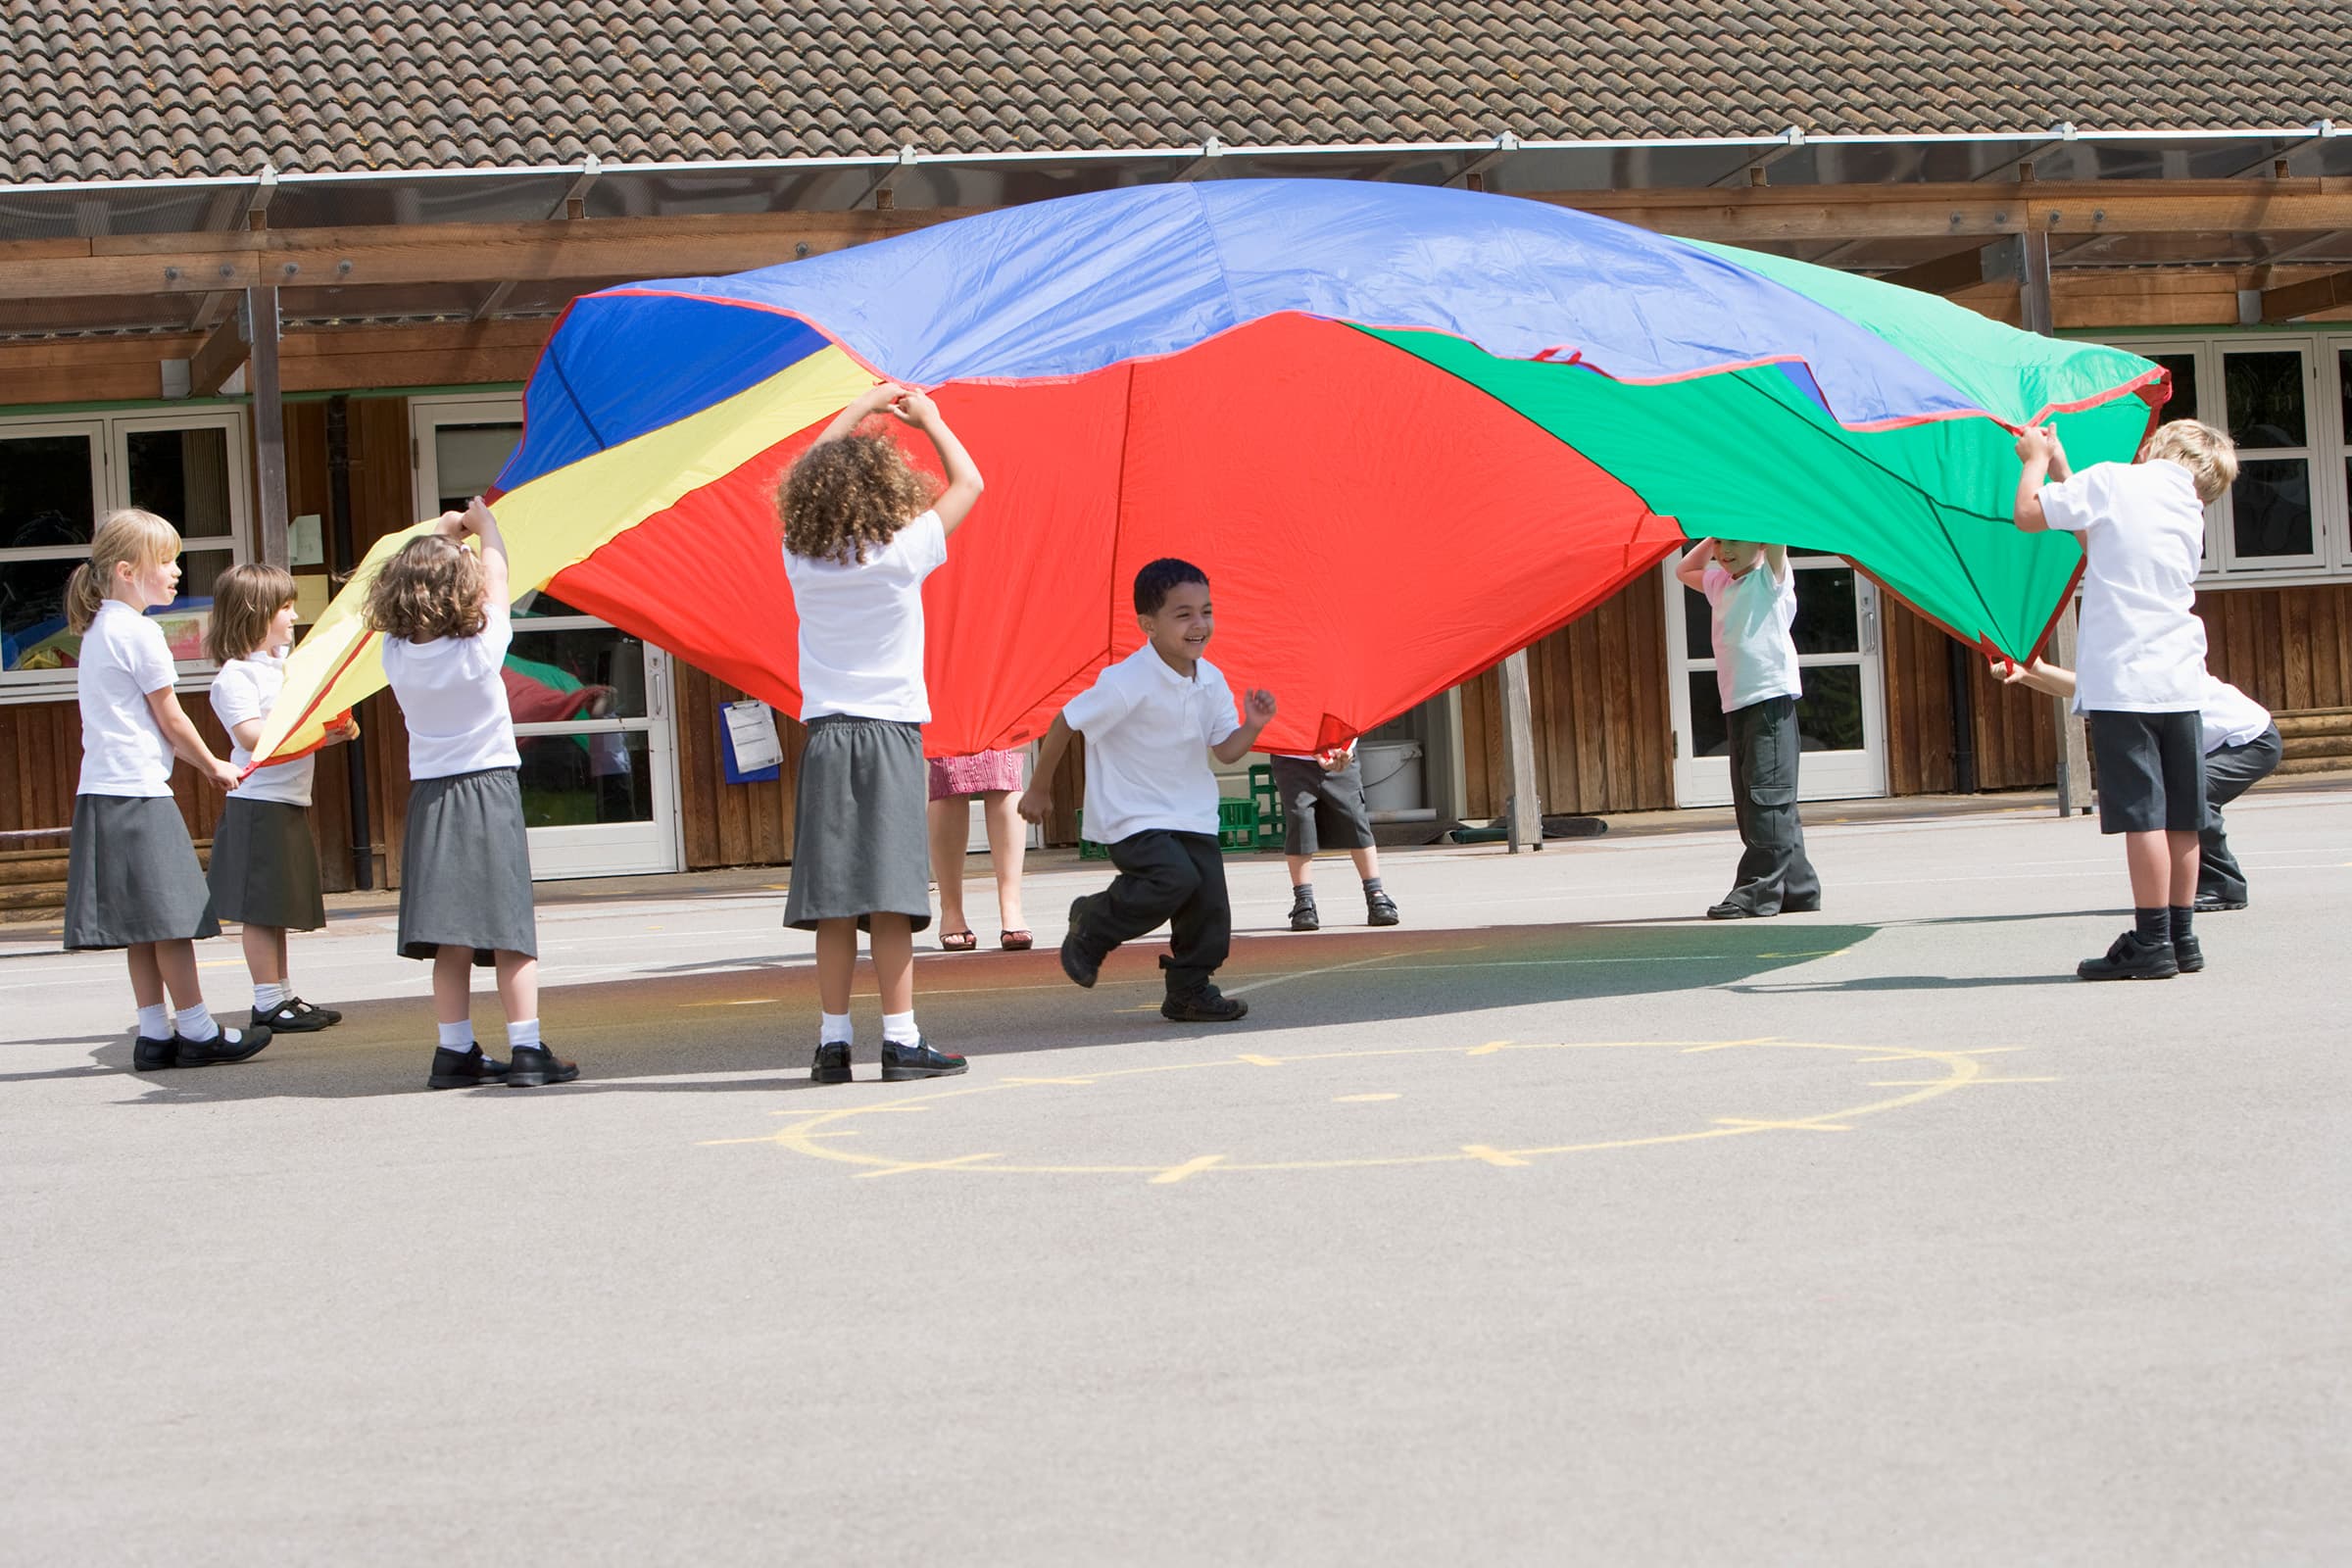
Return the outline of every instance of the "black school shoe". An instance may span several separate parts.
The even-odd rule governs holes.
[[[533,1087],[569,1082],[577,1078],[579,1071],[576,1063],[559,1058],[547,1048],[526,1046],[514,1049],[504,1083],[511,1087]]]
[[[1246,1000],[1225,997],[1212,985],[1197,993],[1182,997],[1171,995],[1164,1000],[1159,1009],[1163,1017],[1172,1021],[1196,1023],[1216,1023],[1237,1021],[1248,1013],[1249,1005]]]
[[[838,1084],[852,1081],[851,1045],[845,1042],[833,1043],[820,1042],[813,1056],[809,1076],[812,1082],[823,1084]]]
[[[173,1038],[155,1039],[141,1036],[135,1039],[132,1063],[135,1072],[151,1072],[175,1066],[175,1047]]]
[[[173,1055],[172,1066],[183,1068],[243,1061],[262,1051],[272,1039],[272,1031],[265,1026],[239,1031],[222,1026],[211,1040],[193,1041],[175,1033],[172,1039]]]
[[[1382,928],[1400,924],[1400,914],[1395,901],[1384,891],[1367,895],[1367,924]]]
[[[316,1006],[297,997],[289,997],[275,1007],[268,1010],[257,1009],[250,1015],[254,1027],[266,1027],[275,1034],[315,1032],[341,1022],[343,1015],[339,1010]]]
[[[1769,914],[1733,901],[1727,900],[1710,906],[1706,911],[1706,918],[1720,920],[1757,918],[1768,918],[1780,911],[1773,911]]]
[[[919,1039],[910,1045],[885,1040],[881,1054],[882,1081],[891,1082],[963,1074],[969,1065],[962,1055],[941,1053]]]
[[[1314,932],[1320,929],[1319,912],[1314,899],[1311,895],[1297,894],[1288,917],[1289,927],[1294,932]]]
[[[428,1078],[428,1088],[435,1090],[475,1087],[504,1081],[510,1069],[509,1063],[488,1057],[477,1044],[462,1052],[444,1047],[436,1047]]]
[[[2206,966],[2199,939],[2192,934],[2174,938],[2172,942],[2173,955],[2178,971],[2182,974],[2199,972]]]
[[[2082,960],[2078,965],[2078,978],[2092,981],[2157,979],[2173,978],[2180,972],[2172,942],[2143,939],[2135,929],[2119,935],[2103,957]]]
[[[2216,894],[2199,894],[2195,899],[2192,906],[2193,912],[2198,914],[2243,910],[2249,906],[2246,899],[2228,899]]]
[[[1068,930],[1059,948],[1060,963],[1067,977],[1080,987],[1091,989],[1099,978],[1102,959],[1088,952],[1083,940],[1083,909],[1087,900],[1084,896],[1074,900],[1069,911]]]

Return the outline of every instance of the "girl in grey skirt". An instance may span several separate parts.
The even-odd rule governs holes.
[[[192,940],[216,936],[220,929],[185,823],[171,789],[173,755],[187,760],[211,785],[224,789],[237,783],[238,770],[210,752],[177,701],[175,662],[163,631],[145,612],[173,601],[180,572],[176,530],[154,514],[132,510],[115,513],[96,530],[89,561],[73,571],[66,593],[68,627],[81,636],[75,678],[82,729],[82,755],[71,842],[64,945],[69,950],[126,948],[138,1020],[132,1061],[138,1071],[244,1060],[269,1044],[269,1028],[227,1029],[212,1019],[199,986]]]
[[[241,923],[243,952],[255,991],[251,1022],[278,1033],[318,1031],[342,1020],[340,1011],[317,1006],[295,995],[290,982],[287,931],[318,929],[325,923],[318,865],[308,819],[316,759],[310,753],[254,770],[251,752],[283,685],[284,662],[297,619],[294,577],[278,566],[249,563],[231,567],[218,578],[205,638],[206,655],[220,666],[209,695],[215,712],[232,741],[231,762],[246,776],[230,795],[215,836],[209,880],[217,916]],[[327,745],[352,738],[358,731],[348,717],[325,731]]]
[[[367,595],[366,622],[383,635],[383,666],[407,723],[412,788],[405,822],[397,946],[404,956],[431,960],[438,1040],[427,1084],[436,1090],[495,1083],[523,1088],[572,1080],[579,1069],[545,1047],[539,1028],[535,929],[515,739],[501,670],[512,637],[507,548],[489,509],[477,497],[465,513],[445,513],[431,532],[413,538],[385,564]],[[470,973],[474,965],[495,967],[512,1060],[489,1059],[475,1040],[470,1019]],[[478,555],[462,541],[478,539]]]
[[[850,1005],[859,929],[867,930],[883,1006],[881,1077],[893,1081],[962,1073],[966,1059],[932,1048],[915,1028],[911,936],[929,923],[926,780],[919,726],[931,717],[925,682],[922,584],[947,560],[947,541],[982,494],[982,475],[927,395],[883,382],[848,406],[792,466],[778,494],[785,564],[798,617],[803,719],[809,729],[797,776],[793,858],[785,922],[815,933],[821,1026],[810,1077],[826,1084],[850,1080],[853,1039]],[[912,467],[887,429],[861,433],[866,419],[886,415],[929,437],[950,482],[941,491]]]

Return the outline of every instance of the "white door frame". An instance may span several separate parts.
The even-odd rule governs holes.
[[[1799,764],[1799,800],[1827,800],[1883,797],[1887,793],[1887,765],[1879,590],[1866,574],[1854,569],[1859,652],[1800,655],[1799,668],[1827,665],[1859,665],[1864,745],[1860,751],[1802,752]],[[1659,567],[1664,597],[1671,712],[1675,750],[1673,773],[1677,807],[1723,806],[1733,802],[1727,756],[1694,757],[1689,677],[1695,671],[1712,671],[1713,659],[1694,660],[1689,655],[1683,585],[1673,573],[1678,557],[1670,557]],[[1851,564],[1837,556],[1792,557],[1789,565],[1798,571],[1845,567]]]
[[[643,823],[534,827],[526,834],[535,880],[677,871],[685,864],[671,662],[667,653],[646,642],[644,652],[646,710],[644,716],[516,723],[516,737],[644,733],[647,737],[652,820]],[[519,394],[474,395],[418,397],[411,400],[413,502],[419,516],[435,515],[441,494],[433,431],[444,424],[521,422],[523,406]],[[515,624],[518,641],[534,632],[609,627],[600,617],[581,615],[524,617]]]

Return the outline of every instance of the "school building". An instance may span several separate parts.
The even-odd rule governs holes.
[[[195,634],[209,582],[235,560],[288,563],[316,607],[373,540],[487,484],[517,435],[522,384],[558,312],[572,295],[631,278],[726,273],[862,243],[980,210],[1137,182],[1297,176],[1439,183],[1567,204],[1671,233],[1758,248],[1926,288],[2016,325],[2133,347],[2173,368],[2179,407],[2233,431],[2245,464],[2235,491],[2211,508],[2201,595],[2215,669],[2280,714],[2291,771],[2352,765],[2352,16],[2306,15],[2285,57],[2142,0],[2074,0],[2008,13],[1927,4],[1874,18],[1868,38],[1829,23],[1722,28],[1716,7],[1588,3],[1482,15],[1425,6],[772,6],[738,0],[657,7],[553,0],[477,9],[289,3],[261,14],[189,0],[99,28],[74,8],[15,19],[0,80],[0,902],[37,906],[62,870],[78,759],[60,589],[106,511],[142,504],[181,524],[188,600],[172,628],[189,707],[218,748]],[[543,593],[522,608],[510,669],[538,870],[561,877],[790,860],[791,783],[725,780],[719,707],[739,693]],[[1826,799],[2048,785],[2063,733],[2051,705],[1991,681],[1981,662],[1834,557],[1799,557],[1805,794]],[[1529,651],[1532,757],[1544,811],[1606,812],[1721,803],[1729,794],[1703,615],[1661,569]],[[1503,808],[1502,713],[1493,671],[1401,716],[1374,736],[1380,807],[1480,819]],[[403,727],[383,696],[363,709],[364,741],[324,756],[314,815],[330,886],[383,885],[397,872],[406,786]],[[1509,539],[1433,518],[1431,550],[1473,548],[1509,572]],[[220,805],[181,773],[181,802],[201,842]],[[1367,613],[1409,613],[1411,562],[1397,563],[1398,603]]]

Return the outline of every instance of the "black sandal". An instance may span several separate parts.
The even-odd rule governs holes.
[[[977,948],[976,933],[967,929],[957,932],[942,932],[940,939],[941,949],[946,952],[970,952]]]

